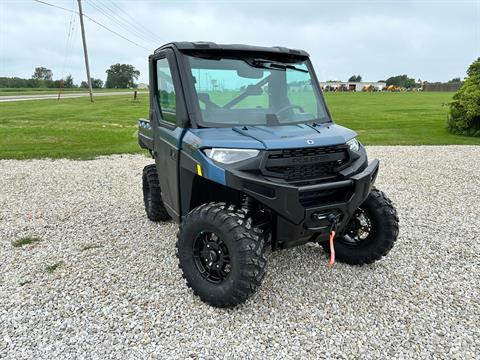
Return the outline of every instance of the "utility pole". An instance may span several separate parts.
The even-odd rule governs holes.
[[[93,96],[91,79],[89,65],[87,48],[85,34],[82,9],[81,0],[77,0],[78,2],[81,29],[83,45],[84,54],[87,77],[87,80],[89,88],[90,98],[91,102],[94,102]]]

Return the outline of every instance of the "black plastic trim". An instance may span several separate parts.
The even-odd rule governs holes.
[[[312,237],[325,236],[326,232],[321,229],[326,229],[328,221],[320,222],[312,220],[315,213],[340,213],[340,222],[338,226],[339,231],[343,230],[356,209],[367,197],[370,192],[377,175],[379,166],[379,161],[375,159],[360,173],[346,180],[297,187],[286,184],[275,183],[267,180],[260,176],[253,175],[243,171],[231,170],[226,170],[226,180],[227,186],[243,192],[252,197],[273,211],[277,215],[275,231],[275,237],[279,247],[288,247],[295,246],[312,239]],[[300,194],[305,192],[338,189],[344,189],[349,188],[350,195],[349,200],[317,205],[312,207],[304,207],[300,201]],[[268,188],[274,196],[269,196],[264,193]],[[256,184],[257,189],[262,189],[256,191],[252,184]]]

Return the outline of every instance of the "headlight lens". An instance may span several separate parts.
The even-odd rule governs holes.
[[[255,157],[259,154],[259,150],[249,149],[239,149],[217,148],[212,148],[210,149],[205,149],[204,152],[211,159],[220,163],[226,164],[230,164],[241,161],[251,158]]]
[[[359,150],[360,145],[357,139],[355,138],[353,138],[345,143],[349,146],[350,150],[355,151],[355,152]]]

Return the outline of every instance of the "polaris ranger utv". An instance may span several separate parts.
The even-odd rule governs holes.
[[[378,159],[368,163],[365,149],[356,139],[356,133],[334,123],[324,101],[320,87],[308,55],[305,51],[276,47],[263,47],[240,45],[225,45],[203,42],[176,42],[163,45],[149,57],[150,79],[150,116],[139,121],[139,145],[150,152],[156,163],[143,168],[143,193],[147,217],[153,221],[173,220],[179,223],[177,250],[179,264],[188,285],[206,303],[219,307],[232,307],[245,301],[260,286],[266,267],[265,249],[267,245],[273,250],[289,248],[311,242],[319,243],[333,259],[334,253],[339,261],[349,264],[359,265],[372,263],[388,253],[398,236],[398,217],[390,200],[373,186],[379,167]]]

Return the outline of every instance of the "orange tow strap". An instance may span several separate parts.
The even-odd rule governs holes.
[[[335,260],[335,255],[334,242],[335,232],[333,229],[331,232],[330,230],[329,241],[330,253],[329,268],[331,268],[334,266]]]

